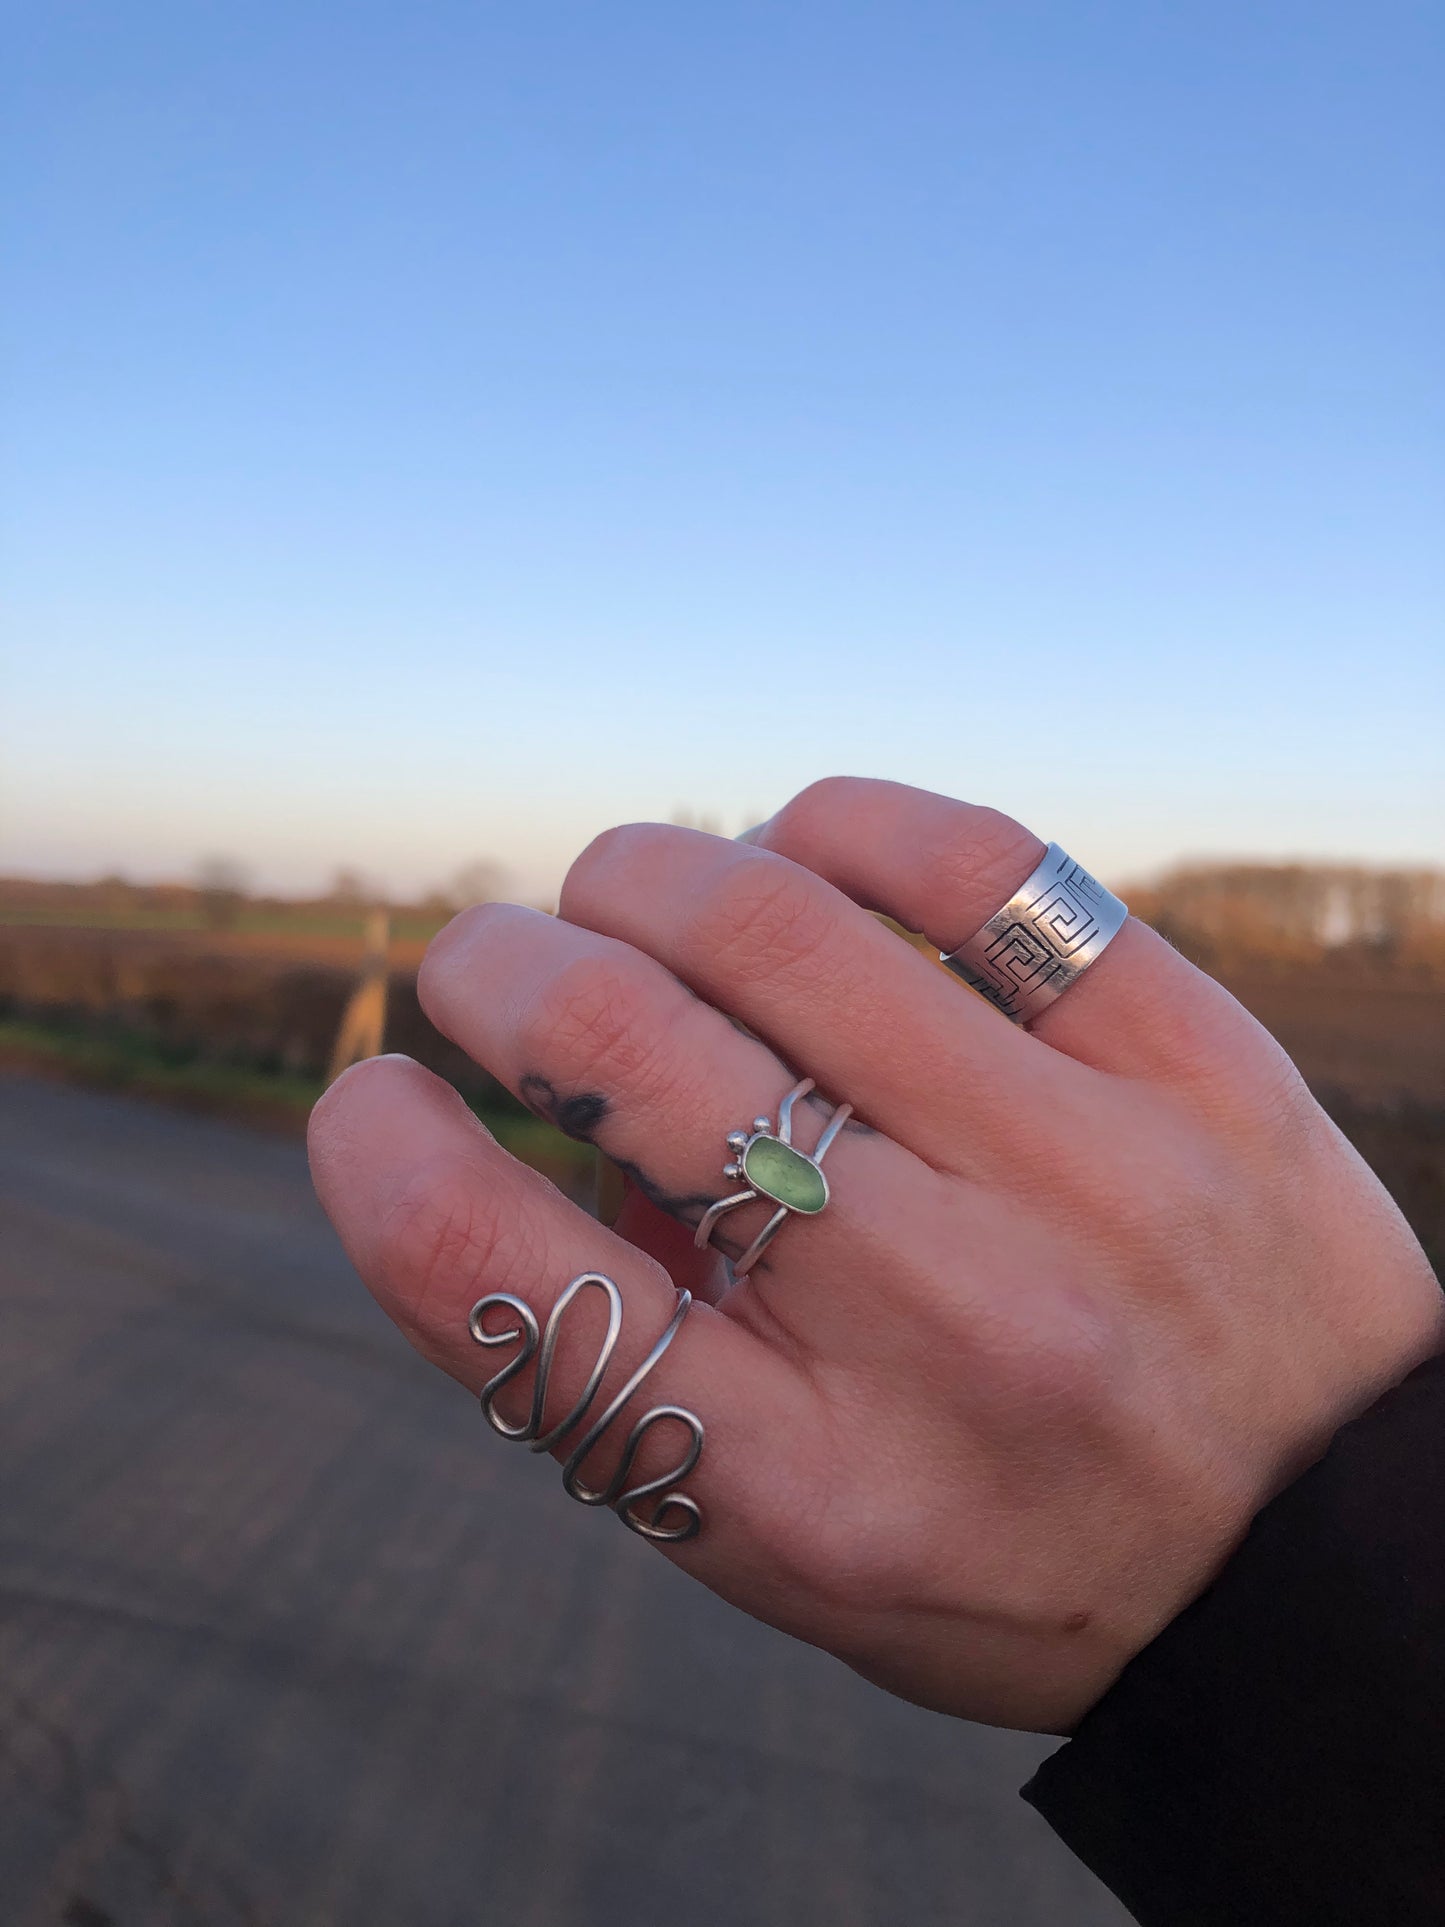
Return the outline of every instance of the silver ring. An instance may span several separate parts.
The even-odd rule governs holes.
[[[616,1283],[601,1273],[582,1273],[558,1297],[543,1329],[527,1302],[508,1292],[491,1293],[475,1303],[468,1320],[471,1337],[483,1348],[521,1341],[520,1350],[478,1393],[481,1410],[488,1424],[505,1439],[527,1443],[533,1452],[545,1451],[583,1421],[594,1401],[620,1335],[623,1305]],[[694,1413],[674,1405],[655,1406],[635,1422],[627,1438],[618,1464],[606,1487],[585,1486],[579,1475],[582,1463],[671,1344],[691,1305],[691,1293],[681,1291],[674,1315],[651,1351],[583,1434],[563,1465],[563,1486],[569,1496],[587,1506],[609,1505],[630,1530],[654,1542],[675,1543],[694,1538],[703,1524],[700,1510],[693,1498],[673,1490],[696,1466],[704,1444],[704,1427]],[[570,1306],[589,1288],[603,1292],[608,1308],[608,1325],[592,1370],[572,1409],[544,1430],[546,1399],[560,1326]],[[689,1437],[681,1459],[670,1471],[628,1488],[626,1483],[644,1435],[655,1423],[670,1419],[680,1423]],[[536,1355],[538,1359],[529,1417],[519,1425],[510,1424],[495,1411],[495,1397]],[[488,1331],[485,1320],[498,1307],[521,1322],[502,1331]],[[636,1507],[650,1496],[658,1499],[649,1517],[641,1516]],[[679,1515],[676,1524],[662,1524],[669,1510]]]
[[[761,1196],[780,1207],[733,1265],[734,1276],[743,1276],[750,1270],[791,1214],[815,1216],[826,1207],[831,1193],[821,1167],[824,1156],[852,1112],[850,1103],[836,1107],[811,1154],[792,1144],[792,1115],[795,1104],[815,1087],[813,1079],[804,1079],[790,1090],[779,1105],[776,1130],[767,1116],[754,1118],[751,1131],[736,1130],[725,1140],[732,1156],[723,1169],[724,1177],[744,1180],[749,1188],[723,1197],[709,1207],[697,1227],[694,1243],[699,1250],[707,1245],[717,1222],[726,1213]]]
[[[1108,945],[1128,917],[1126,905],[1052,842],[1041,862],[1006,905],[953,953],[941,953],[941,962],[1018,1024],[1028,1024],[1067,990]]]

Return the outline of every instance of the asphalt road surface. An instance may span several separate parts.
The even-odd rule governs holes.
[[[0,1922],[5,1927],[1052,1927],[1120,1927],[1127,1917],[1016,1795],[1047,1743],[967,1726],[892,1701],[831,1660],[724,1608],[616,1524],[564,1500],[553,1463],[510,1449],[485,1430],[470,1400],[419,1362],[369,1302],[313,1202],[298,1146],[134,1102],[0,1076]]]

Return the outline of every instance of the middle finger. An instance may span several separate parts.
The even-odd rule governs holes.
[[[759,1036],[802,1059],[805,1070],[935,1167],[976,1175],[1031,1168],[1051,1134],[1044,1121],[1062,1124],[1092,1106],[1096,1075],[1022,1032],[831,884],[776,853],[673,826],[638,824],[604,833],[578,858],[563,885],[561,915],[645,950],[708,1000],[740,1017]]]
[[[669,1214],[695,1226],[712,1203],[744,1188],[723,1177],[727,1134],[765,1115],[776,1122],[779,1101],[811,1066],[794,1068],[693,995],[654,960],[627,945],[520,906],[492,903],[464,913],[432,944],[418,982],[422,1003],[433,1022],[532,1107],[569,1134],[596,1144]],[[911,1217],[937,1197],[944,1181],[908,1151],[850,1121],[828,1152],[825,1169],[835,1194],[826,1212],[785,1227],[750,1276],[750,1282],[795,1277],[803,1267],[824,1266],[844,1287],[804,1313],[811,1342],[822,1342],[832,1310],[847,1314],[851,1282],[898,1250]],[[757,1200],[721,1218],[712,1242],[737,1257],[771,1215],[773,1206]],[[810,1153],[829,1118],[834,1092],[826,1103],[810,1098],[795,1113],[797,1146]],[[778,1314],[788,1324],[795,1308],[779,1299]]]

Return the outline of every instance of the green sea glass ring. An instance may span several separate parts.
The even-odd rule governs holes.
[[[697,1249],[708,1245],[715,1226],[724,1214],[755,1199],[767,1199],[778,1207],[760,1232],[733,1265],[734,1276],[743,1276],[750,1270],[790,1215],[817,1216],[827,1205],[830,1193],[822,1167],[824,1156],[852,1112],[851,1104],[837,1106],[812,1152],[807,1154],[792,1143],[793,1106],[815,1088],[813,1079],[804,1079],[790,1090],[779,1105],[776,1129],[766,1115],[754,1119],[751,1131],[733,1131],[726,1139],[731,1156],[722,1173],[727,1179],[742,1180],[746,1188],[716,1201],[704,1213],[694,1236]]]

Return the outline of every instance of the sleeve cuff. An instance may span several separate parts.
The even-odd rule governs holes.
[[[1268,1506],[1214,1584],[1133,1661],[1065,1745],[1045,1762],[1023,1794],[1146,1927],[1371,1927],[1438,1927],[1445,1918],[1445,1359],[1430,1360],[1336,1437],[1324,1458]]]

